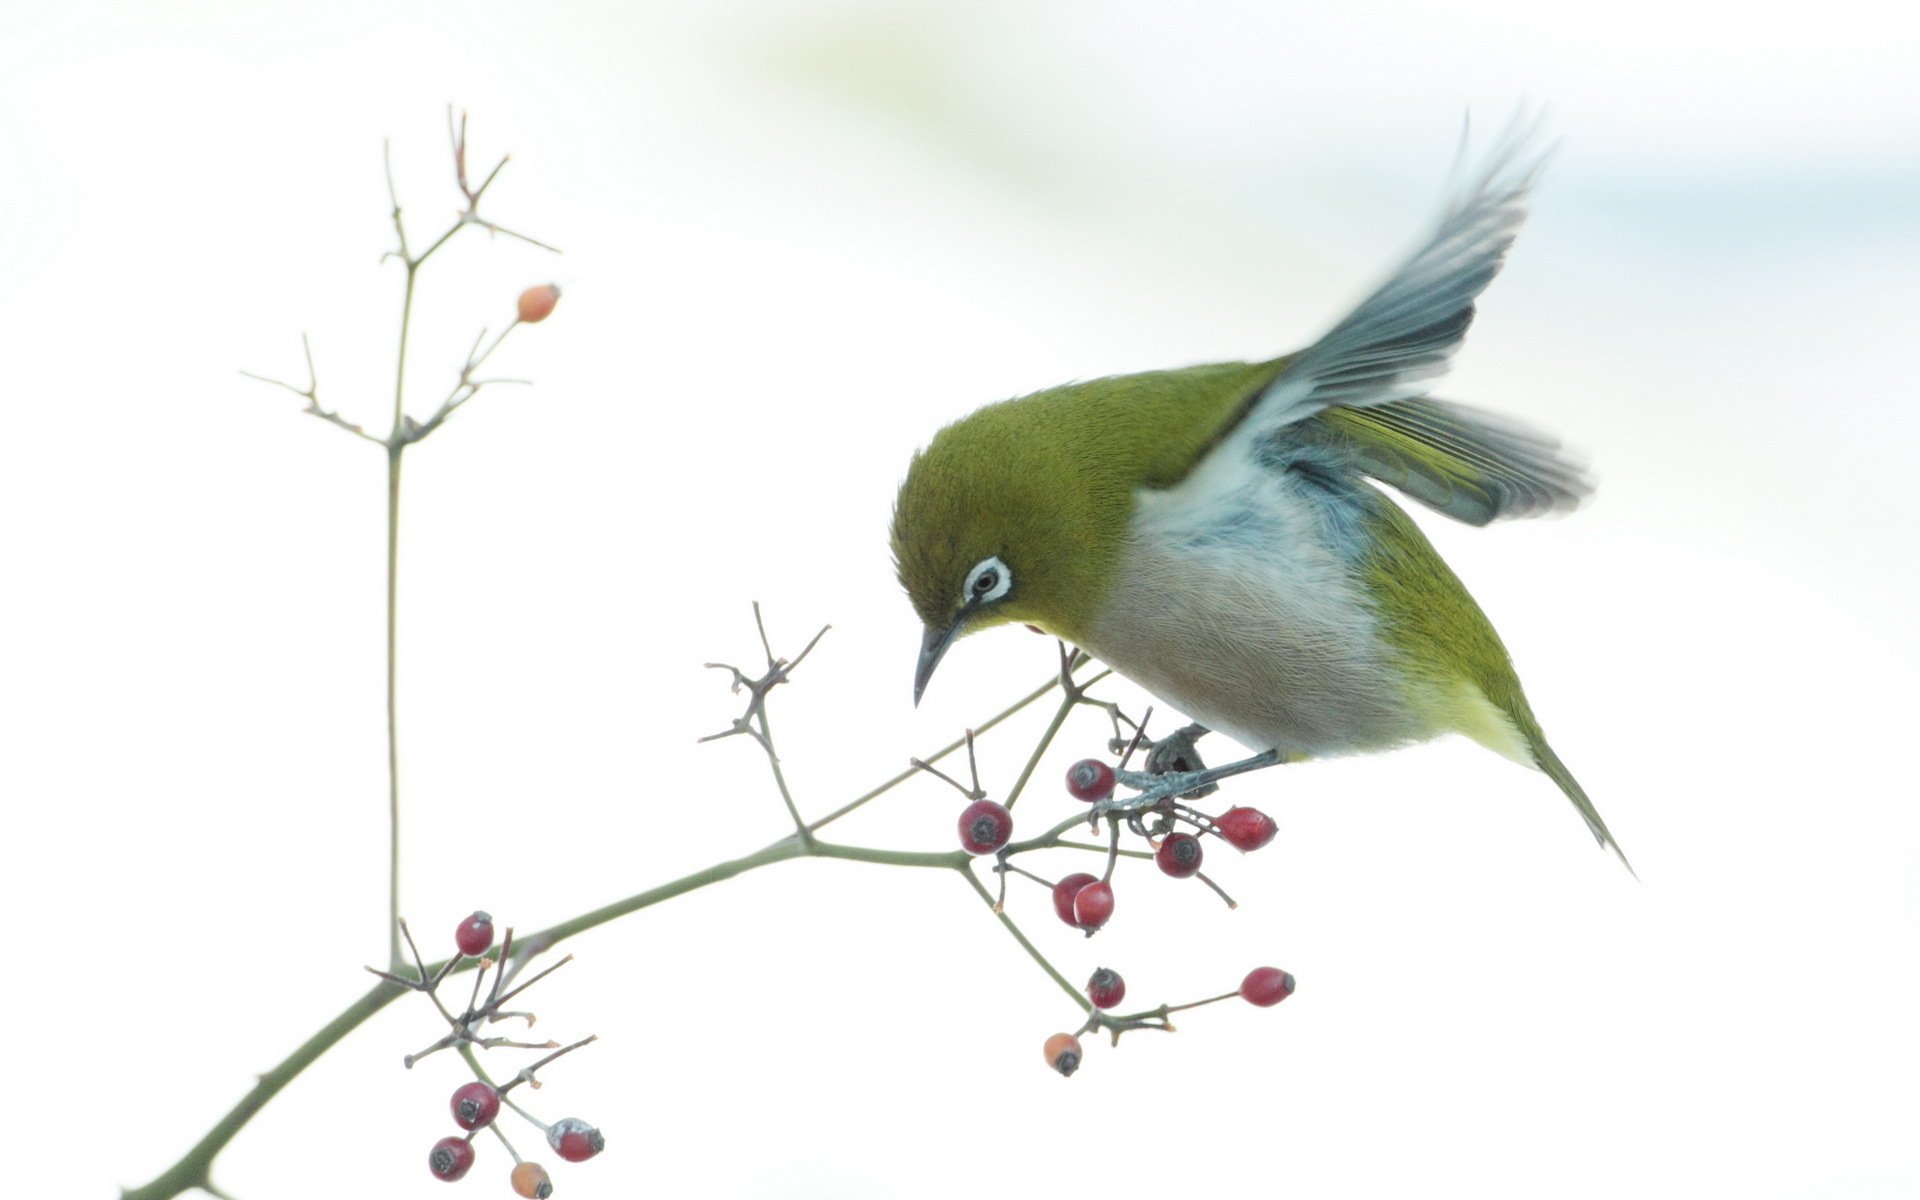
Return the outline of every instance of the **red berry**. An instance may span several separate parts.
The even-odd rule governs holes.
[[[463,1129],[471,1131],[485,1127],[495,1119],[500,1109],[500,1097],[498,1092],[487,1083],[477,1080],[466,1084],[456,1090],[451,1097],[451,1108],[454,1121]]]
[[[1073,902],[1074,924],[1090,933],[1105,925],[1113,913],[1115,905],[1114,893],[1110,884],[1098,880],[1083,887],[1075,894]]]
[[[436,1178],[450,1182],[460,1180],[469,1170],[475,1161],[475,1152],[470,1142],[465,1138],[453,1136],[441,1138],[434,1146],[429,1157],[429,1170]]]
[[[1071,1076],[1079,1066],[1082,1054],[1082,1048],[1077,1038],[1070,1034],[1058,1033],[1049,1037],[1044,1044],[1043,1053],[1049,1066],[1064,1076]]]
[[[517,316],[522,323],[537,323],[547,318],[556,306],[561,294],[557,285],[549,284],[526,288],[517,299]]]
[[[1127,989],[1124,980],[1116,971],[1100,966],[1089,979],[1086,989],[1090,1001],[1096,1008],[1104,1010],[1116,1007],[1123,1001]]]
[[[1008,809],[998,803],[984,799],[973,802],[962,811],[958,823],[959,836],[963,848],[975,855],[991,853],[1006,845],[1010,839],[1012,830],[1012,818]]]
[[[493,925],[491,915],[477,909],[456,927],[455,936],[456,944],[461,954],[473,957],[481,956],[491,947],[493,940]]]
[[[548,1129],[547,1138],[550,1146],[564,1159],[571,1162],[581,1162],[593,1157],[604,1149],[604,1137],[599,1130],[581,1119],[569,1117],[557,1122]]]
[[[1295,991],[1295,979],[1289,972],[1273,967],[1260,967],[1250,972],[1243,980],[1239,988],[1239,994],[1251,1004],[1262,1007],[1267,1007],[1277,1004]]]
[[[1203,848],[1199,839],[1191,834],[1177,832],[1168,835],[1163,839],[1155,854],[1156,862],[1162,872],[1174,878],[1187,878],[1199,872],[1203,856]]]
[[[1067,789],[1071,795],[1080,800],[1091,803],[1110,798],[1115,789],[1116,781],[1113,769],[1102,761],[1090,758],[1077,761],[1066,772]]]
[[[1070,925],[1076,925],[1073,913],[1074,900],[1078,892],[1084,887],[1097,881],[1097,876],[1082,872],[1068,875],[1054,885],[1052,893],[1053,902],[1056,913],[1063,922]]]
[[[552,1195],[553,1188],[548,1174],[541,1164],[529,1161],[516,1164],[511,1173],[510,1182],[516,1194],[528,1200],[545,1200]]]
[[[1257,850],[1272,841],[1277,832],[1277,824],[1263,812],[1249,807],[1233,807],[1214,820],[1215,825],[1228,842],[1244,852]]]

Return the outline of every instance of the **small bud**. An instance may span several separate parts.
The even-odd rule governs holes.
[[[1052,895],[1055,910],[1061,921],[1071,926],[1077,926],[1073,912],[1074,899],[1082,888],[1097,881],[1097,876],[1082,872],[1065,876],[1054,885]]]
[[[461,954],[476,958],[484,953],[492,946],[494,930],[491,915],[477,909],[456,927],[455,936],[456,944]]]
[[[1252,1005],[1269,1008],[1292,995],[1295,989],[1295,979],[1289,972],[1273,967],[1260,967],[1250,972],[1243,980],[1239,988],[1239,994]]]
[[[1213,821],[1215,825],[1228,842],[1245,853],[1256,850],[1270,843],[1277,833],[1277,824],[1270,817],[1256,809],[1248,807],[1233,807]]]
[[[528,1161],[516,1164],[511,1173],[511,1185],[516,1194],[528,1200],[545,1200],[552,1195],[553,1189],[548,1173],[540,1164]]]
[[[1090,758],[1076,761],[1066,772],[1066,782],[1069,793],[1077,799],[1090,803],[1108,799],[1115,791],[1116,779],[1113,769],[1102,761]]]
[[[471,1131],[487,1126],[497,1117],[501,1103],[499,1093],[487,1083],[476,1080],[456,1089],[451,1098],[451,1108],[454,1121],[463,1129]]]
[[[547,1137],[550,1147],[564,1159],[570,1162],[580,1162],[592,1158],[604,1149],[604,1138],[600,1130],[581,1119],[569,1117],[557,1122],[548,1129]]]
[[[1125,981],[1117,971],[1101,966],[1093,973],[1086,986],[1088,998],[1095,1008],[1103,1010],[1114,1008],[1123,1001],[1126,991]]]
[[[1115,897],[1111,884],[1097,880],[1083,887],[1075,894],[1073,902],[1074,924],[1090,934],[1105,925],[1112,915],[1115,905]]]
[[[1064,1076],[1071,1076],[1080,1064],[1082,1053],[1081,1045],[1075,1036],[1065,1033],[1057,1033],[1046,1040],[1043,1051],[1046,1061],[1051,1068]]]
[[[460,1180],[474,1164],[475,1152],[467,1138],[452,1136],[441,1138],[434,1146],[429,1157],[429,1170],[436,1178],[449,1182]]]
[[[527,288],[519,295],[517,305],[518,320],[522,323],[529,324],[542,322],[554,311],[561,294],[560,289],[554,283]]]
[[[973,802],[962,811],[958,823],[959,836],[962,847],[972,854],[979,855],[997,851],[1009,842],[1012,830],[1012,818],[1008,809],[998,803],[984,799]]]
[[[1177,832],[1168,835],[1163,839],[1155,854],[1156,862],[1162,872],[1174,878],[1188,878],[1197,873],[1202,865],[1203,849],[1200,839],[1190,834]]]

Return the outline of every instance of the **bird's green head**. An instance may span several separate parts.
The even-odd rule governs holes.
[[[1009,622],[1025,622],[1072,641],[1079,641],[1099,609],[1122,549],[1130,506],[1130,485],[1115,477],[1100,437],[1086,439],[1071,386],[990,406],[940,431],[912,460],[895,505],[891,541],[898,576],[925,628],[915,678],[915,702],[950,644],[965,634]]]

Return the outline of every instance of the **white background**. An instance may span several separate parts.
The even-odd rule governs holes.
[[[555,1174],[562,1197],[1012,1195],[1912,1196],[1920,1191],[1920,828],[1910,754],[1918,651],[1912,493],[1920,122],[1913,17],[1898,5],[1619,3],[1576,16],[1534,5],[1042,4],[58,4],[5,0],[0,25],[0,793],[5,812],[10,1181],[20,1194],[102,1196],[168,1165],[265,1069],[361,991],[383,950],[382,457],[238,370],[300,378],[299,334],[312,335],[325,401],[374,427],[388,419],[398,284],[379,151],[386,136],[416,239],[451,216],[444,106],[470,109],[476,160],[514,154],[489,201],[494,218],[563,246],[561,258],[467,231],[424,273],[411,388],[424,417],[478,326],[500,324],[520,287],[554,277],[567,293],[553,321],[513,335],[494,366],[535,386],[489,390],[407,459],[403,602],[406,911],[434,944],[473,906],[533,929],[780,836],[784,817],[749,744],[693,745],[736,711],[707,658],[750,659],[756,597],[781,648],[836,626],[775,710],[787,769],[807,809],[823,813],[1045,677],[1053,648],[1014,629],[958,647],[918,712],[907,701],[918,628],[890,576],[885,525],[905,458],[940,424],[983,402],[1076,377],[1286,351],[1314,337],[1419,238],[1438,207],[1464,112],[1488,138],[1523,98],[1546,106],[1561,147],[1445,393],[1524,415],[1591,453],[1602,489],[1572,520],[1432,534],[1504,632],[1546,727],[1636,862],[1639,883],[1600,852],[1548,782],[1463,742],[1295,768],[1235,785],[1283,824],[1273,848],[1212,861],[1240,910],[1144,870],[1124,874],[1115,924],[1089,944],[1057,924],[1034,888],[1010,907],[1072,979],[1114,965],[1144,1004],[1224,991],[1260,962],[1294,970],[1300,993],[1275,1011],[1225,1004],[1090,1055],[1070,1082],[1045,1071],[1038,1046],[1075,1012],[954,878],[825,861],[775,866],[578,938],[578,961],[534,993],[545,1033],[603,1039],[550,1071],[535,1110],[601,1123],[609,1152]],[[459,1063],[399,1067],[435,1026],[421,1002],[393,1006],[279,1098],[218,1164],[236,1196],[442,1195],[423,1167]],[[872,845],[948,847],[957,798],[916,786],[840,831]],[[1022,826],[1067,812],[1055,772],[1105,736],[1088,715],[1044,770]],[[1016,770],[1031,730],[983,743],[995,787]],[[501,1149],[487,1141],[467,1194],[507,1196]]]

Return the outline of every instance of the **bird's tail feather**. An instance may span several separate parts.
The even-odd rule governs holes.
[[[1536,763],[1563,791],[1585,820],[1601,846],[1612,850],[1631,874],[1638,878],[1637,874],[1595,807],[1581,786],[1548,744],[1541,738],[1535,738],[1531,747]]]

